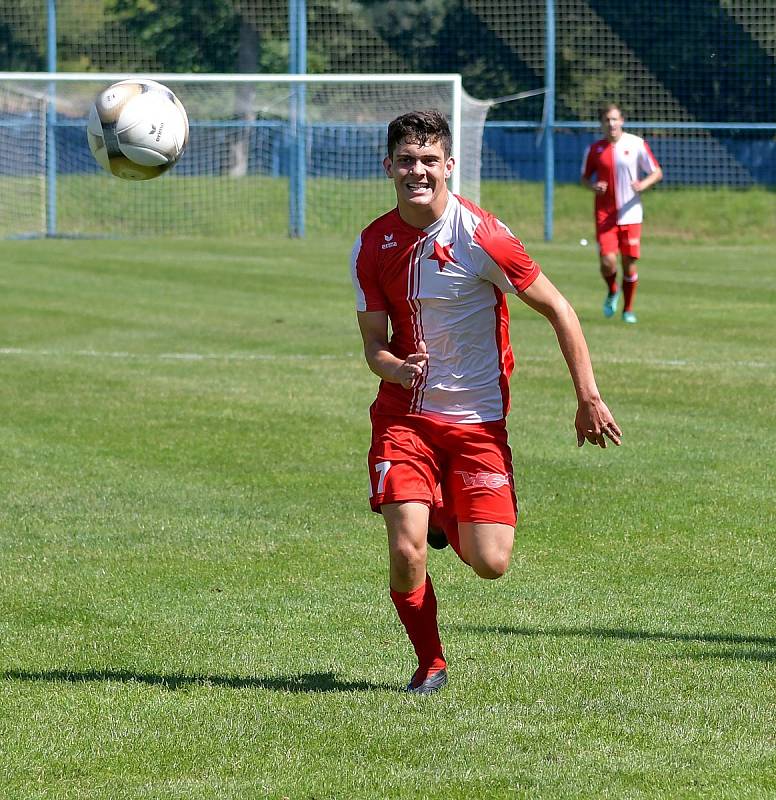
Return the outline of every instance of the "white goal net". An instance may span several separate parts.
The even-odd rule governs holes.
[[[45,177],[46,155],[46,108],[37,90],[27,91],[22,85],[15,86],[2,82],[0,86],[0,235],[22,235],[33,232],[43,232],[46,228],[46,184]]]
[[[169,86],[185,106],[190,120],[189,146],[176,167],[158,179],[138,182],[119,180],[100,169],[89,152],[85,133],[89,110],[97,92],[128,74],[0,73],[0,237],[63,236],[99,237],[280,235],[341,234],[349,237],[396,202],[392,189],[382,170],[387,123],[402,112],[424,108],[437,108],[450,118],[458,167],[450,187],[477,201],[479,197],[480,153],[487,105],[467,97],[457,75],[214,75],[144,74]]]

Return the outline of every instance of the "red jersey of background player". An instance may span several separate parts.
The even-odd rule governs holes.
[[[642,175],[647,175],[657,171],[659,165],[645,140],[624,131],[615,143],[605,138],[595,141],[587,150],[583,160],[582,177],[587,180],[595,174],[598,180],[607,182],[607,190],[595,197],[595,215],[597,228],[604,228],[616,225],[640,224],[643,219],[643,209],[639,192],[635,191],[632,185]]]
[[[509,314],[504,294],[524,291],[540,273],[539,265],[527,254],[521,242],[496,217],[463,198],[450,194],[444,215],[424,230],[404,223],[396,208],[376,220],[361,233],[354,246],[351,262],[358,311],[387,311],[391,324],[390,351],[400,359],[417,351],[419,342],[424,340],[432,356],[420,381],[408,392],[397,383],[381,382],[374,410],[377,414],[425,414],[447,422],[474,423],[503,419],[509,408],[509,379],[514,361],[509,339]]]

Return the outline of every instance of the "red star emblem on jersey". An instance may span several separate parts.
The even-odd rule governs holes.
[[[455,263],[452,253],[452,243],[442,246],[435,240],[434,243],[434,252],[428,259],[437,261],[439,265],[439,271],[443,271],[446,263]]]

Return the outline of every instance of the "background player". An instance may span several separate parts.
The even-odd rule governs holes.
[[[480,577],[494,579],[505,573],[512,553],[517,511],[505,417],[509,407],[509,378],[513,365],[506,292],[515,294],[552,323],[573,381],[578,403],[575,422],[578,445],[620,443],[621,430],[599,395],[583,333],[573,310],[512,233],[492,215],[448,191],[446,183],[454,167],[449,126],[441,113],[432,111],[404,114],[389,124],[385,173],[393,180],[398,207],[374,221],[357,237],[351,265],[360,330],[367,364],[382,380],[371,411],[372,439],[368,457],[372,508],[384,516],[388,536],[391,598],[415,650],[419,665],[406,689],[426,695],[447,683],[447,672],[437,622],[437,601],[426,567],[429,508],[436,505],[435,489],[441,487],[447,537],[458,554]]]
[[[620,253],[623,273],[622,285],[624,298],[623,322],[636,323],[637,319],[632,309],[638,282],[636,263],[640,256],[641,223],[644,217],[640,194],[662,180],[663,172],[645,140],[623,130],[624,116],[618,105],[611,103],[600,110],[599,117],[605,137],[595,142],[587,150],[583,160],[581,183],[596,194],[594,208],[601,274],[608,288],[603,310],[605,317],[612,317],[616,312],[619,296],[617,280],[617,254]]]

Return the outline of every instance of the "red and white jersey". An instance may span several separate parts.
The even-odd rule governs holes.
[[[605,138],[595,142],[586,150],[582,167],[582,178],[589,179],[595,174],[597,180],[606,181],[608,185],[605,193],[596,196],[595,203],[596,224],[600,227],[608,227],[613,224],[624,225],[643,222],[643,209],[639,193],[632,188],[632,182],[655,171],[659,165],[645,140],[633,134],[623,132],[618,141],[614,143]]]
[[[411,391],[398,384],[381,381],[374,412],[386,414],[421,414],[456,423],[488,422],[504,418],[509,410],[509,378],[515,363],[509,340],[509,315],[505,294],[525,291],[541,272],[538,264],[527,254],[521,242],[497,218],[463,198],[451,194],[443,216],[426,229],[417,229],[402,220],[397,208],[375,220],[359,235],[352,252],[351,269],[358,311],[387,311],[391,330],[390,349],[400,359],[417,352],[419,341],[425,341],[430,356],[422,378]]]

